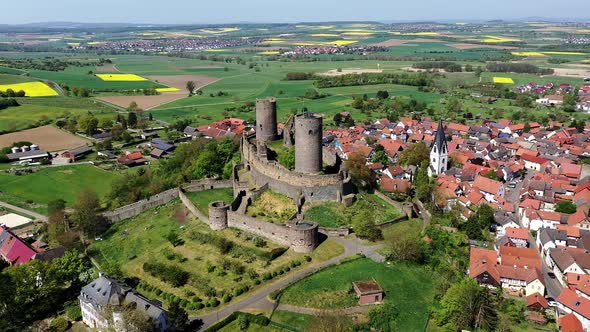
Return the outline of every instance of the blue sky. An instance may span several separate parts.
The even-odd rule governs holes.
[[[7,24],[56,21],[89,22],[176,23],[289,22],[352,20],[356,21],[367,20],[392,21],[407,20],[449,20],[453,19],[472,20],[506,19],[538,16],[560,18],[577,18],[590,16],[588,0],[571,0],[561,3],[549,0],[413,0],[254,0],[247,1],[229,0],[89,0],[30,0],[28,1],[2,1],[0,16],[0,24]]]

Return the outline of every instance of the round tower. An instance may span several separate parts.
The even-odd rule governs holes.
[[[309,253],[313,251],[318,245],[319,239],[319,225],[314,222],[305,221],[301,221],[296,224],[290,227],[291,247],[295,252],[302,253]]]
[[[278,135],[277,126],[277,113],[276,100],[273,96],[273,98],[261,99],[256,99],[256,137],[259,143],[263,143],[271,141],[276,139]]]
[[[208,206],[209,214],[210,228],[214,230],[220,230],[224,229],[228,227],[228,215],[229,205],[227,205],[222,201],[211,202]]]
[[[323,120],[321,116],[313,113],[306,113],[295,116],[295,171],[302,173],[314,174],[319,173],[322,169],[322,132]]]

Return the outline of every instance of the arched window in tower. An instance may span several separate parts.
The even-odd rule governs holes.
[[[434,145],[433,152],[436,153],[437,153],[437,149],[436,145]]]

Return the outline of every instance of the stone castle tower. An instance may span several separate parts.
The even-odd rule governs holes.
[[[444,129],[442,119],[439,120],[439,121],[433,146],[430,153],[430,166],[428,170],[428,175],[431,176],[438,175],[443,173],[447,170],[448,160],[449,162],[448,153],[448,148]]]
[[[312,113],[304,113],[296,116],[294,128],[295,132],[295,171],[301,173],[314,174],[318,173],[322,170],[323,160],[322,148],[323,122],[323,118],[319,115]]]
[[[266,143],[277,139],[278,135],[277,126],[277,113],[276,98],[269,98],[265,99],[256,99],[256,136],[258,143]]]

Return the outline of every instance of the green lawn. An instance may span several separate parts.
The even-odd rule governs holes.
[[[401,264],[394,264],[390,266],[375,262],[367,258],[361,258],[328,268],[298,282],[284,291],[281,302],[293,305],[306,307],[332,309],[351,307],[357,305],[357,299],[351,291],[353,281],[375,279],[385,291],[385,301],[392,301],[400,310],[400,315],[398,319],[398,326],[400,331],[422,331],[427,321],[429,308],[433,300],[433,287],[430,272],[421,267]]]
[[[42,212],[46,210],[46,204],[50,201],[57,199],[64,199],[69,207],[76,201],[78,195],[85,190],[90,189],[96,191],[101,198],[110,191],[111,183],[119,177],[118,173],[106,171],[91,165],[78,165],[73,166],[50,168],[46,168],[30,174],[20,176],[4,173],[0,173],[0,200],[17,203],[14,205],[21,205],[29,207],[33,207]]]
[[[380,198],[373,194],[363,193],[359,193],[355,202],[352,206],[346,207],[342,204],[334,202],[330,202],[312,203],[304,207],[305,211],[305,218],[316,222],[325,227],[341,227],[350,225],[354,217],[360,214],[367,213],[372,217],[377,224],[386,222],[401,216],[401,212]]]
[[[247,208],[246,214],[252,217],[276,224],[285,224],[288,219],[296,213],[296,206],[294,201],[287,196],[268,190],[267,190]]]
[[[225,188],[223,189],[217,189],[207,190],[199,192],[190,192],[186,194],[193,203],[203,214],[208,215],[208,203],[216,201],[223,201],[227,204],[230,204],[233,200],[233,188]]]

